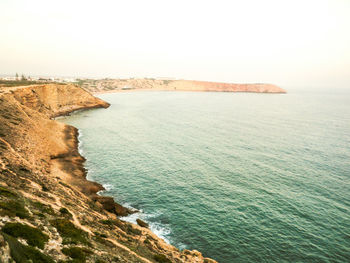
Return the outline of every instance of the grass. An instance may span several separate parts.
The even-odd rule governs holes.
[[[73,189],[71,187],[63,182],[59,181],[61,182],[58,183],[70,189]]]
[[[105,224],[103,225],[114,226],[115,225],[115,221],[117,220],[112,220],[106,219],[108,220],[100,220],[100,223]]]
[[[116,246],[110,241],[106,239],[104,239],[108,237],[104,237],[101,235],[95,235],[94,240],[99,243],[106,246],[112,248]]]
[[[17,262],[28,262],[29,259],[33,262],[44,263],[49,263],[54,262],[51,258],[43,254],[35,248],[21,244],[17,239],[6,234],[4,234],[4,239],[8,242],[10,249],[10,253],[13,259]]]
[[[86,262],[86,257],[92,253],[89,249],[81,247],[74,247],[66,248],[66,247],[62,249],[62,253],[68,256],[73,259],[71,262],[82,263]]]
[[[141,235],[142,231],[136,228],[132,227],[132,225],[130,224],[124,224],[119,220],[101,220],[100,223],[101,223],[110,227],[110,228],[115,226],[119,228],[125,232],[129,234],[137,235]]]
[[[19,196],[16,193],[2,186],[0,186],[0,196],[11,198],[16,198]]]
[[[15,262],[24,263],[28,262],[39,263],[54,263],[54,261],[48,256],[43,254],[38,250],[30,246],[27,246],[22,244],[15,238],[4,233],[3,234],[3,235],[9,246],[10,250],[10,254],[12,258]]]
[[[106,234],[97,232],[94,232],[95,235],[103,238],[107,238],[108,236]]]
[[[6,216],[13,217],[17,216],[22,219],[30,217],[28,212],[24,206],[24,204],[22,201],[18,200],[9,200],[7,201],[1,201],[0,204],[0,215],[2,216]]]
[[[173,81],[171,80],[163,80],[163,84],[166,85],[167,85]]]
[[[126,227],[125,224],[122,223],[119,219],[115,220],[111,220],[110,219],[106,220],[101,220],[100,223],[101,223],[110,227],[110,228],[117,227],[123,230],[124,231],[126,231]]]
[[[128,224],[127,229],[127,233],[131,234],[140,235],[141,235],[142,231],[141,231],[138,229],[132,227],[132,226]]]
[[[42,233],[39,229],[31,227],[27,225],[19,223],[8,223],[3,226],[2,231],[3,232],[13,237],[17,238],[19,237],[25,239],[30,246],[35,246],[39,248],[43,249],[45,244],[48,240],[49,238],[46,234]]]
[[[54,83],[57,84],[61,84],[59,83],[44,81],[38,81],[20,80],[0,80],[0,87],[7,87],[22,86],[26,86],[36,84],[50,84]]]
[[[32,205],[33,207],[39,211],[44,214],[55,215],[55,213],[52,207],[49,205],[44,204],[40,202],[34,201],[33,200]]]
[[[67,219],[55,219],[50,221],[51,225],[55,227],[60,234],[63,239],[63,244],[76,244],[80,243],[85,244],[91,245],[90,244],[87,239],[87,233],[84,231],[75,227],[75,225]]]

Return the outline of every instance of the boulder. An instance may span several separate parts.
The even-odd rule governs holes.
[[[136,219],[137,224],[142,227],[147,228],[149,228],[149,224],[140,219]]]

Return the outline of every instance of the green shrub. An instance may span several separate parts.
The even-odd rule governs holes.
[[[114,220],[107,219],[109,220],[101,220],[100,223],[101,223],[108,226],[112,228],[113,227],[117,227],[123,230],[124,231],[126,231],[126,227],[125,224],[121,223],[123,222],[118,219]]]
[[[100,223],[110,226],[113,226],[115,223],[114,224],[115,220],[111,220],[107,219],[109,220],[101,220]]]
[[[79,243],[88,244],[90,243],[87,241],[87,233],[84,231],[75,227],[75,225],[67,219],[56,219],[50,221],[51,225],[55,227],[62,237],[63,239],[63,244],[75,244]]]
[[[68,248],[64,248],[62,249],[62,253],[72,258],[73,260],[73,262],[86,262],[86,256],[90,254],[92,254],[92,252],[88,249],[80,247],[72,247]]]
[[[108,247],[112,247],[111,248],[115,247],[114,243],[113,243],[110,241],[102,237],[103,236],[96,235],[94,238],[95,241]]]
[[[61,208],[60,208],[59,212],[63,215],[68,217],[71,218],[73,217],[71,213],[70,214],[69,210],[63,207]]]
[[[103,238],[107,238],[107,235],[103,233],[95,232],[94,231],[95,236],[98,236]]]
[[[16,262],[24,263],[28,262],[39,263],[54,263],[54,261],[48,256],[43,254],[38,250],[30,246],[26,246],[22,244],[16,239],[4,233],[3,235],[8,244],[10,248],[10,254],[12,258]]]
[[[132,234],[139,235],[143,232],[138,229],[134,228],[129,224],[128,223],[127,229],[127,233]]]
[[[157,254],[153,257],[157,262],[164,263],[171,263],[171,262],[165,255],[161,254]]]
[[[3,232],[11,236],[16,238],[20,237],[26,240],[28,244],[28,245],[37,247],[43,249],[45,244],[48,240],[49,238],[46,234],[42,233],[39,229],[31,227],[27,225],[19,223],[8,223],[3,226],[2,231]]]
[[[44,204],[40,202],[35,201],[31,203],[34,208],[45,214],[47,214],[54,215],[55,213],[52,207],[49,205]]]
[[[59,209],[61,210],[59,210],[61,214],[67,214],[71,212],[67,211],[69,210],[63,207],[61,208]]]
[[[49,191],[49,189],[46,185],[42,184],[41,187],[42,187],[42,191],[47,192]]]
[[[27,210],[25,209],[24,204],[22,201],[16,200],[10,200],[8,201],[1,201],[0,204],[0,210],[1,208],[0,214],[1,216],[5,216],[6,215],[10,217],[14,217],[17,216],[23,219],[25,218],[29,218],[29,214]]]
[[[2,196],[10,198],[14,198],[18,197],[18,195],[12,191],[2,186],[0,186],[0,196]]]
[[[74,190],[70,187],[72,186],[69,186],[69,185],[65,183],[60,181],[59,184],[63,185],[63,186],[68,188],[72,190]]]
[[[48,84],[53,83],[58,84],[60,83],[49,81],[35,81],[25,80],[19,79],[21,80],[0,80],[0,87],[9,87],[20,86],[24,86],[36,84]]]

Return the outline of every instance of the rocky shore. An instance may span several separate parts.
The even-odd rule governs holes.
[[[114,202],[113,198],[100,196],[96,193],[104,188],[101,185],[87,180],[84,165],[85,158],[78,153],[78,129],[52,119],[80,109],[95,108],[107,108],[109,104],[93,96],[88,92],[74,85],[64,85],[50,84],[21,87],[0,88],[0,258],[0,262],[92,262],[216,262],[212,259],[204,258],[199,251],[180,250],[166,243],[147,228],[147,224],[140,223],[141,226],[122,221],[117,217],[131,213],[128,209]]]

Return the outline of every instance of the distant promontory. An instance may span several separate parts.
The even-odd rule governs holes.
[[[131,78],[129,79],[101,79],[97,80],[91,79],[80,79],[78,83],[85,89],[94,93],[101,93],[122,91],[141,90],[175,91],[196,91],[219,92],[241,92],[264,93],[285,93],[287,91],[273,84],[258,83],[244,84],[214,82],[190,80],[180,80],[158,79],[149,78],[137,79]]]

